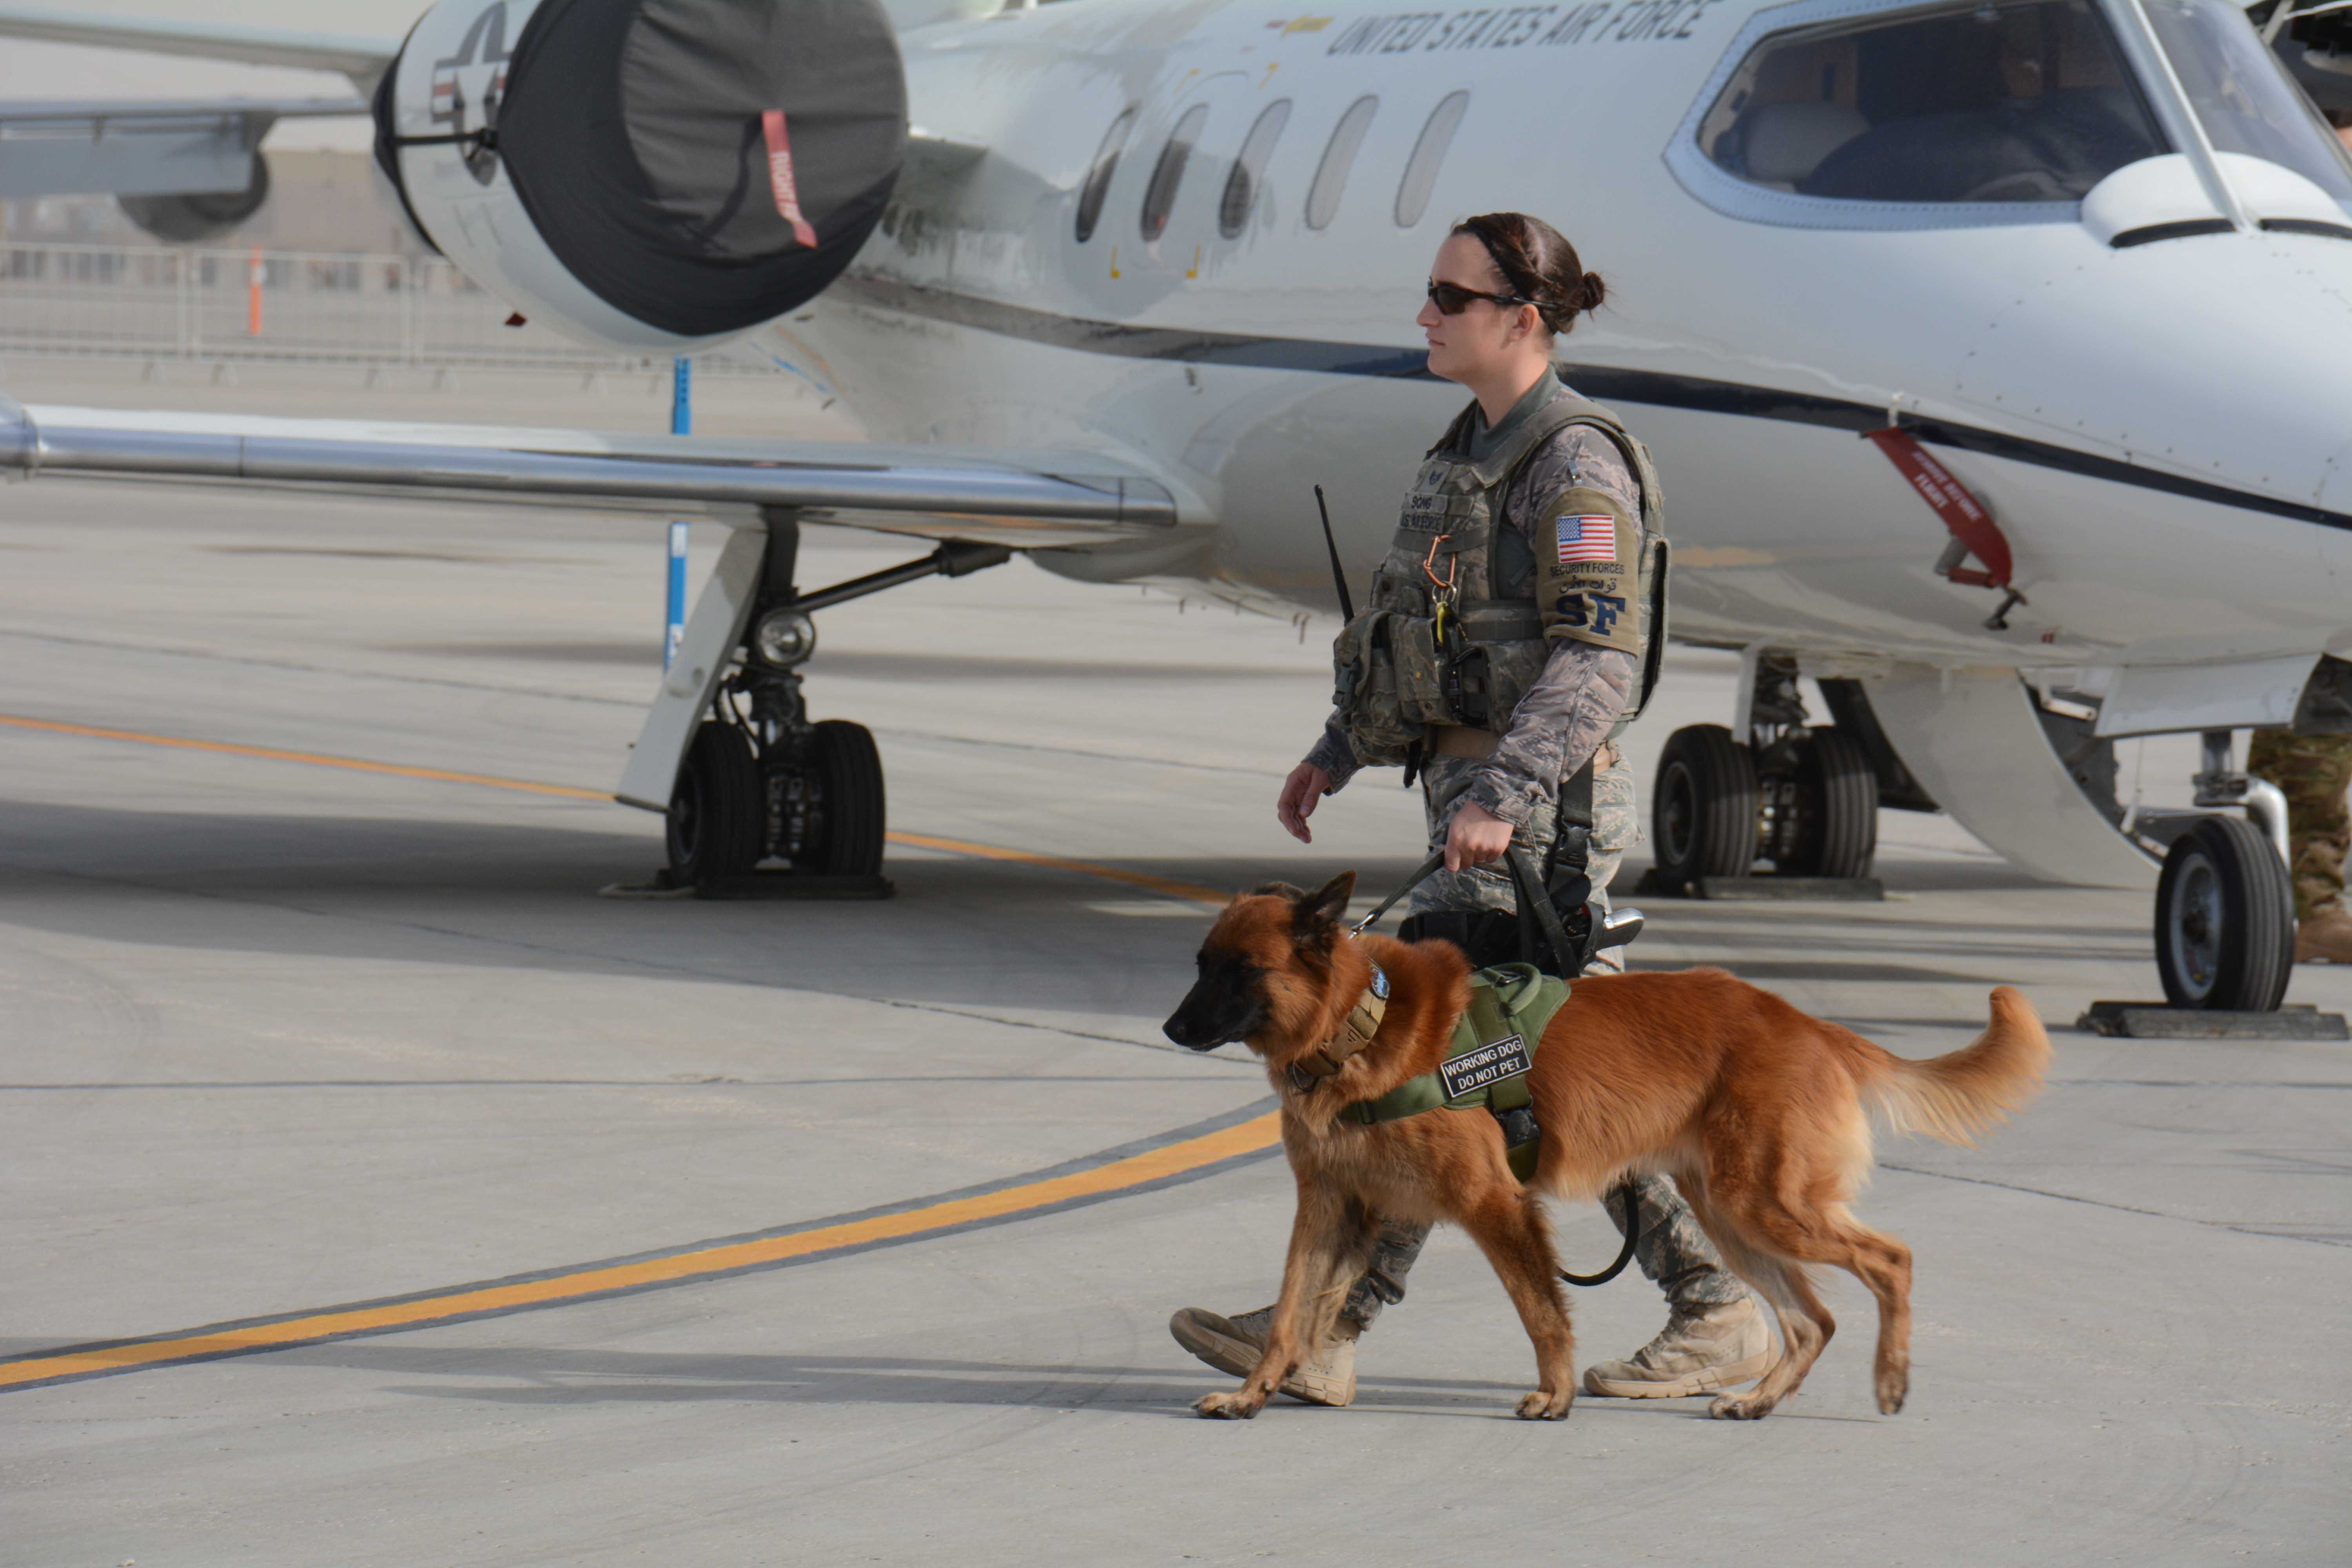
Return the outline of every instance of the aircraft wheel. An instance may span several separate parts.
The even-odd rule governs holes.
[[[1790,862],[1779,868],[1784,874],[1824,878],[1859,878],[1869,874],[1874,857],[1878,806],[1876,773],[1864,752],[1851,735],[1834,727],[1813,728],[1797,741],[1795,785],[1798,812]]]
[[[2158,965],[2168,1000],[2177,1007],[2218,1010],[2268,1011],[2276,1009],[2285,991],[2294,958],[2294,928],[2292,887],[2287,872],[2268,838],[2251,823],[2235,817],[2214,816],[2202,818],[2173,843],[2164,861],[2157,891],[2155,932]]]
[[[713,721],[700,724],[679,769],[665,827],[671,878],[680,885],[699,885],[705,879],[748,876],[762,855],[767,824],[766,789],[747,738],[734,727]]]
[[[1724,726],[1702,725],[1675,731],[1663,748],[1658,764],[1653,814],[1657,874],[1662,881],[1678,888],[1701,876],[1737,877],[1748,875],[1757,853],[1759,827],[1759,784],[1747,748],[1734,742]]]
[[[828,876],[875,876],[881,871],[886,824],[886,788],[878,751],[870,731],[857,723],[838,720],[816,722],[809,745],[806,775],[810,792],[810,823],[794,868]]]

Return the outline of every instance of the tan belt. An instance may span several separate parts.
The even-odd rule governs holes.
[[[1437,726],[1433,730],[1432,749],[1436,755],[1481,761],[1495,754],[1502,737],[1492,731],[1463,726]],[[1595,772],[1604,772],[1617,765],[1622,757],[1615,742],[1606,742],[1595,752]]]
[[[1461,759],[1480,760],[1492,756],[1498,747],[1501,737],[1493,731],[1463,726],[1436,726],[1433,731],[1432,750],[1438,755]]]

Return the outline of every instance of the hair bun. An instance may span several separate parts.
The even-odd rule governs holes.
[[[1606,286],[1599,274],[1584,271],[1573,247],[1547,223],[1519,212],[1485,214],[1465,219],[1453,227],[1453,235],[1472,235],[1484,245],[1499,275],[1513,292],[1535,304],[1545,327],[1556,334],[1570,331],[1578,315],[1597,309],[1606,297]]]

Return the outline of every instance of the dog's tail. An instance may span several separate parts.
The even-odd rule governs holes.
[[[1923,1132],[1952,1144],[1973,1146],[1977,1131],[2003,1120],[2039,1093],[2052,1053],[2045,1029],[2026,999],[2012,987],[2000,986],[1990,993],[1990,1018],[1987,1029],[1968,1047],[1932,1059],[1912,1061],[1874,1048],[1858,1087],[1864,1100],[1896,1131]]]

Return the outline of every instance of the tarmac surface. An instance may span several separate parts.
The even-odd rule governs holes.
[[[1891,1419],[1870,1402],[1868,1296],[1843,1275],[1825,1281],[1844,1328],[1798,1398],[1761,1425],[1709,1422],[1704,1401],[1580,1400],[1564,1425],[1513,1420],[1532,1358],[1499,1286],[1460,1233],[1444,1229],[1364,1347],[1351,1409],[1275,1403],[1253,1424],[1201,1423],[1190,1402],[1232,1381],[1191,1360],[1164,1331],[1175,1308],[1251,1309],[1272,1298],[1292,1203],[1260,1073],[1239,1047],[1195,1057],[1160,1037],[1218,890],[1355,868],[1383,891],[1417,860],[1418,803],[1379,773],[1323,805],[1311,848],[1280,834],[1271,799],[1327,705],[1328,633],[1009,566],[825,611],[810,687],[816,711],[871,724],[890,775],[893,900],[835,904],[600,899],[661,863],[660,820],[605,801],[658,675],[662,539],[646,521],[45,479],[0,493],[0,1560],[14,1568],[247,1564],[1417,1563],[1930,1564],[2345,1563],[2352,1387],[2352,1049],[2338,1043],[2108,1041],[2070,1027],[2092,999],[2158,996],[2141,895],[2032,885],[1942,818],[1885,814],[1882,905],[1654,902],[1637,967],[1717,963],[1913,1057],[1965,1045],[1995,983],[2020,985],[2052,1026],[2058,1058],[2042,1100],[1975,1152],[1890,1136],[1860,1213],[1916,1250],[1914,1394]],[[372,399],[352,373],[246,374],[238,387],[140,385],[122,374],[17,360],[0,386],[24,401],[344,413]],[[658,404],[485,375],[404,416],[644,426]],[[1733,660],[1687,649],[1629,748],[1643,771],[1673,727],[1727,717]],[[1664,1321],[1655,1289],[1632,1275],[1575,1297],[1580,1361],[1631,1353]],[[803,545],[805,584],[849,577],[921,552],[890,540],[824,531]],[[2185,803],[2191,752],[2167,742],[2126,753],[2151,805]],[[1590,1208],[1556,1215],[1569,1268],[1605,1263],[1616,1236]],[[2288,1000],[2352,1008],[2352,971],[2303,966]],[[778,435],[818,433],[804,400],[774,416]]]

